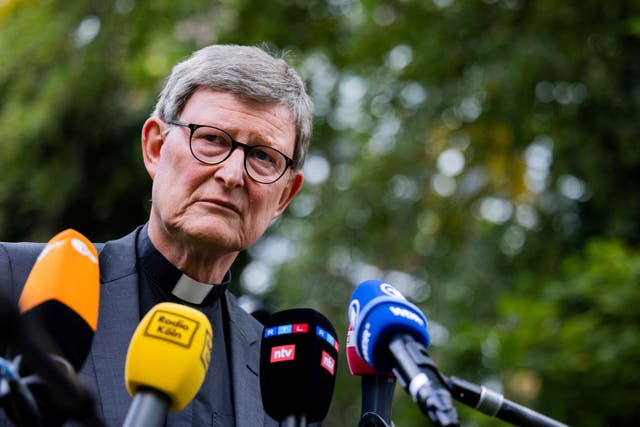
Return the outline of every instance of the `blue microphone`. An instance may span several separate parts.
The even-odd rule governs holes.
[[[375,369],[381,372],[390,372],[393,367],[393,361],[388,348],[389,342],[394,335],[408,335],[426,348],[430,345],[430,338],[427,329],[427,320],[424,315],[415,305],[411,303],[395,288],[390,284],[377,280],[367,280],[357,286],[352,295],[349,307],[349,319],[352,326],[358,355]]]
[[[357,286],[352,295],[349,307],[349,321],[353,328],[353,335],[357,352],[363,360],[379,371],[384,372],[392,371],[402,386],[436,426],[458,426],[457,413],[453,405],[450,391],[442,378],[426,366],[431,363],[426,352],[430,339],[427,329],[427,321],[423,313],[390,284],[377,280],[368,280]]]

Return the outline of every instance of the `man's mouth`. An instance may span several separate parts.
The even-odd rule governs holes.
[[[213,205],[232,211],[237,214],[240,215],[240,210],[238,206],[233,203],[232,202],[220,199],[205,199],[200,201],[204,203]]]

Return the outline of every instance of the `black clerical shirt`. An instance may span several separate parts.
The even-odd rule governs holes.
[[[203,384],[196,396],[181,412],[170,413],[167,419],[167,426],[176,427],[199,426],[231,426],[235,424],[230,363],[228,359],[229,352],[228,335],[228,313],[224,296],[232,277],[229,271],[222,282],[213,286],[194,283],[189,280],[154,247],[148,236],[148,223],[139,234],[137,242],[137,264],[140,275],[139,297],[141,318],[156,304],[167,301],[184,304],[197,309],[204,313],[211,322],[213,333],[213,345],[210,365]],[[183,295],[175,288],[178,282],[186,282],[192,287],[211,288],[201,302],[187,302],[174,294]],[[170,361],[166,362],[170,367]]]

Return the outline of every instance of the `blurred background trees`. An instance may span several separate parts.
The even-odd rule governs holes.
[[[346,336],[348,300],[355,285],[368,278],[387,279],[426,313],[433,342],[429,351],[443,372],[500,390],[509,398],[569,424],[582,426],[633,425],[640,417],[640,185],[640,4],[631,1],[417,0],[138,1],[1,0],[0,6],[0,240],[46,240],[64,228],[75,228],[95,242],[120,236],[147,219],[151,183],[141,163],[139,131],[171,66],[197,48],[212,43],[265,44],[286,54],[302,75],[316,104],[316,124],[302,193],[267,235],[235,265],[234,293],[259,300],[273,311],[299,306],[314,307],[331,319],[340,335]],[[356,425],[359,415],[359,379],[351,377],[342,358],[336,391],[326,425]],[[400,388],[394,402],[394,421],[399,427],[430,424]],[[463,426],[503,424],[458,405]]]

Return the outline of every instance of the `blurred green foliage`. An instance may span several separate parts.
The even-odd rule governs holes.
[[[640,5],[636,2],[489,0],[326,0],[116,1],[4,0],[0,7],[0,240],[46,240],[64,228],[73,227],[95,241],[118,237],[147,219],[151,184],[140,159],[139,131],[171,66],[196,48],[212,43],[265,44],[286,54],[306,80],[316,106],[316,125],[302,193],[264,239],[235,265],[235,291],[264,301],[273,310],[308,305],[326,314],[344,337],[347,329],[346,307],[353,287],[366,278],[387,279],[421,307],[430,321],[431,354],[443,372],[503,391],[507,397],[574,426],[634,425],[639,417],[640,277],[640,144]],[[359,380],[349,375],[344,358],[340,363],[336,391],[326,425],[356,425],[359,417]],[[394,400],[394,421],[399,427],[429,424],[402,389]],[[463,426],[504,424],[458,405]]]

